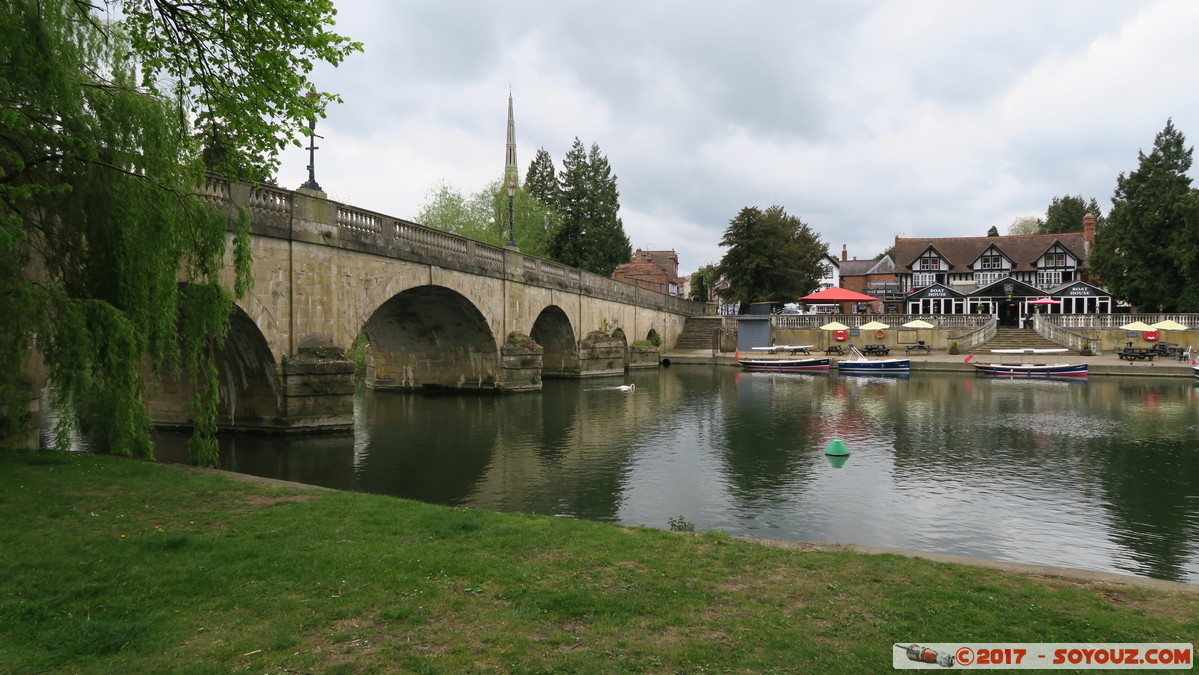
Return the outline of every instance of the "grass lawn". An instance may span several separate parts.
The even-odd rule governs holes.
[[[0,453],[0,673],[459,673],[463,672],[836,673],[890,672],[893,644],[940,642],[1195,642],[1199,632],[1199,595],[1104,583],[1075,583],[898,556],[770,548],[717,533],[677,533],[575,520],[431,506],[389,497],[265,485],[195,470],[106,456]]]

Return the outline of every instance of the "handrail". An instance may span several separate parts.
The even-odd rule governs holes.
[[[1082,351],[1084,343],[1088,345],[1095,354],[1099,354],[1100,339],[1086,336],[1067,330],[1050,319],[1048,315],[1039,314],[1034,316],[1033,327],[1038,334],[1053,342],[1075,351]]]
[[[888,324],[891,330],[909,330],[903,328],[902,324],[917,320],[923,320],[941,329],[961,329],[974,330],[996,323],[991,315],[964,314],[960,315],[900,314],[837,314],[803,315],[781,314],[779,315],[744,315],[729,317],[733,319],[742,318],[761,318],[770,317],[774,329],[817,329],[830,322],[835,321],[843,324],[852,329],[858,329],[862,324],[877,321]]]

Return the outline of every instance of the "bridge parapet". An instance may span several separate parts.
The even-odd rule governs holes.
[[[574,291],[588,296],[685,315],[704,314],[705,305],[643,288],[543,259],[490,245],[416,223],[325,199],[309,193],[290,191],[271,186],[236,185],[211,174],[201,192],[206,200],[218,206],[245,206],[249,212],[253,231],[257,234],[288,239],[306,239],[319,243],[401,259],[423,262],[451,269],[501,278],[516,279],[550,288]]]

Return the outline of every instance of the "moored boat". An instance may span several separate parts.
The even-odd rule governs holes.
[[[879,374],[884,373],[901,373],[910,371],[910,359],[892,358],[871,359],[862,354],[857,348],[851,345],[850,349],[855,358],[837,360],[836,365],[839,372]]]
[[[1026,348],[1024,349],[1002,349],[990,350],[995,354],[1021,355],[1020,363],[974,363],[977,372],[987,375],[1011,377],[1088,377],[1088,364],[1063,362],[1055,363],[1028,363],[1025,357],[1052,354],[1068,353],[1069,349],[1040,349]]]
[[[806,357],[802,358],[739,358],[738,362],[747,370],[758,371],[780,371],[785,372],[792,371],[825,372],[829,370],[830,359],[823,357]]]

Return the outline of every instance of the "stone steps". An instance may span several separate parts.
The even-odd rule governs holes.
[[[1005,349],[1036,348],[1040,349],[1053,348],[1059,348],[1063,346],[1045,338],[1032,329],[1008,328],[999,328],[994,338],[987,342],[977,347],[972,351],[980,352],[995,349]]]
[[[683,330],[680,334],[674,348],[680,350],[713,349],[719,347],[719,333],[723,324],[723,317],[688,317]]]

